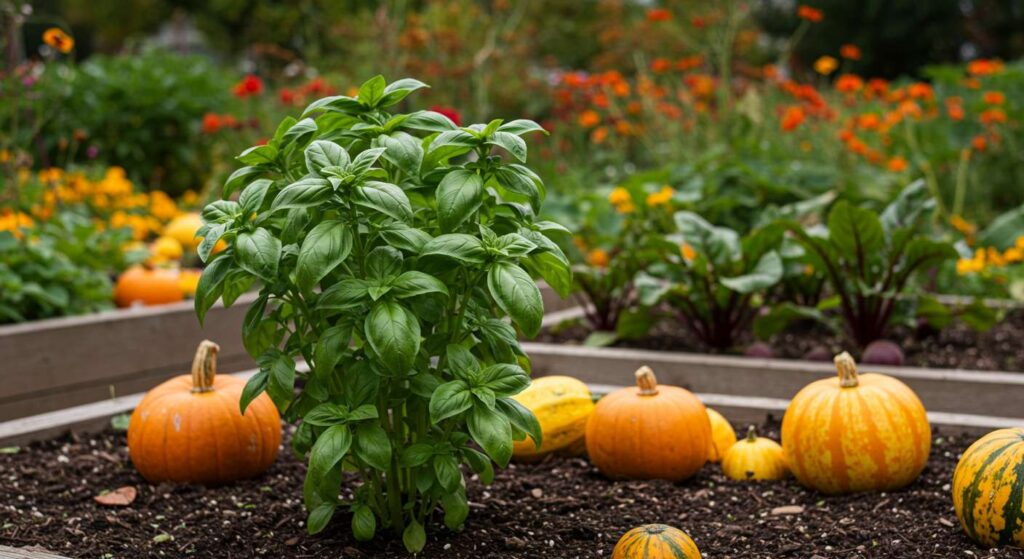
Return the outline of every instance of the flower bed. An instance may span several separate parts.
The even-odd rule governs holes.
[[[726,479],[718,466],[707,466],[695,479],[679,484],[660,481],[610,482],[580,458],[552,458],[533,465],[516,464],[498,472],[493,486],[483,487],[475,477],[467,480],[469,503],[474,511],[461,534],[442,529],[432,532],[420,557],[452,559],[486,557],[607,557],[622,532],[645,522],[671,523],[690,533],[706,557],[840,557],[905,558],[946,556],[1011,557],[1012,550],[984,552],[961,534],[947,488],[958,457],[973,438],[935,432],[930,462],[921,477],[905,490],[825,498],[792,482],[739,483]],[[368,543],[356,543],[347,527],[351,514],[339,512],[325,531],[317,536],[307,536],[302,501],[283,497],[300,493],[306,465],[285,452],[266,474],[256,479],[218,488],[145,484],[128,460],[123,434],[109,431],[93,436],[70,436],[29,446],[13,454],[0,454],[1,542],[18,546],[36,545],[68,557],[120,556],[149,557],[222,554],[226,548],[241,556],[408,558],[400,542],[382,537]],[[103,507],[92,500],[96,494],[124,486],[137,487],[138,497],[127,507]],[[762,431],[777,440],[778,424],[769,422]],[[345,483],[342,498],[350,498],[352,483]]]

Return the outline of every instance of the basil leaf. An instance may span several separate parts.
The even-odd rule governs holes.
[[[543,301],[537,285],[529,275],[519,267],[513,264],[503,262],[499,262],[492,265],[488,272],[488,288],[492,296],[498,304],[529,337],[533,337],[539,332],[543,315]]]

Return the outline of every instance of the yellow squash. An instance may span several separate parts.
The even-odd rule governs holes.
[[[567,376],[545,376],[533,380],[528,388],[513,398],[534,413],[540,424],[542,431],[542,445],[540,449],[536,448],[532,439],[514,442],[513,456],[518,459],[527,461],[539,458],[556,451],[578,454],[585,447],[583,442],[588,418],[594,408],[592,395],[585,383]]]
[[[613,550],[612,559],[701,559],[701,554],[695,543],[687,534],[680,530],[663,524],[649,524],[632,529],[623,535]]]
[[[962,456],[955,471],[952,486],[954,508],[964,530],[971,539],[986,547],[1007,546],[1024,547],[1024,428],[1008,428],[992,432],[975,442]]]
[[[897,379],[884,375],[871,373],[858,375],[855,362],[846,352],[834,358],[839,377],[813,382],[800,391],[792,400],[784,416],[782,427],[782,444],[787,465],[801,484],[828,494],[836,494],[860,491],[882,491],[895,489],[909,484],[920,474],[929,456],[931,441],[931,433],[924,406],[913,391]]]
[[[709,461],[715,463],[720,462],[722,458],[732,445],[737,442],[737,436],[731,424],[719,412],[707,407],[708,416],[711,423],[712,435],[711,445],[709,448]]]
[[[747,437],[728,448],[722,461],[722,468],[725,475],[731,479],[738,480],[781,480],[788,474],[782,447],[773,440],[757,436],[756,427],[750,426]]]

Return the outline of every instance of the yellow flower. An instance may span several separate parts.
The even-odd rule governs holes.
[[[822,75],[829,75],[835,71],[838,67],[838,61],[833,57],[825,55],[827,56],[822,56],[815,61],[813,67],[816,72]]]
[[[1024,250],[1024,235],[1018,237],[1015,241],[1015,246],[1016,248]]]
[[[181,244],[173,238],[165,236],[161,236],[156,239],[150,247],[151,259],[154,263],[157,263],[180,260],[184,252]]]
[[[630,194],[625,188],[617,187],[609,194],[608,199],[615,207],[616,211],[623,214],[630,213],[636,210]]]
[[[586,259],[587,263],[591,266],[599,268],[606,268],[610,260],[608,253],[602,249],[594,249],[587,254]]]
[[[974,235],[976,232],[976,226],[965,220],[959,215],[954,214],[950,218],[950,225],[960,232],[964,235],[969,237]]]
[[[1024,261],[1024,250],[1015,247],[1008,249],[1004,252],[1003,257],[1008,263],[1015,263],[1019,262]]]
[[[43,41],[48,45],[61,53],[66,54],[70,52],[74,47],[74,39],[67,34],[62,29],[54,27],[46,30],[43,34]]]
[[[667,185],[665,185],[658,192],[649,194],[646,199],[646,202],[649,207],[654,207],[666,204],[671,200],[674,194],[674,189]]]
[[[681,254],[686,261],[692,261],[696,258],[697,254],[695,250],[692,246],[687,243],[680,244],[680,250]]]

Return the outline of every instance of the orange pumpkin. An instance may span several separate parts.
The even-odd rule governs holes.
[[[179,271],[174,269],[150,268],[142,266],[133,266],[120,275],[116,283],[114,293],[115,303],[120,307],[128,307],[138,303],[148,306],[178,302],[184,300],[184,293],[180,284]]]
[[[587,450],[593,464],[605,475],[614,478],[681,480],[693,476],[706,463],[711,442],[711,426],[705,407],[697,397],[687,390],[672,386],[658,386],[653,371],[644,365],[635,373],[637,388],[624,388],[607,395],[598,402],[588,421],[586,433]]]
[[[718,412],[708,407],[707,411],[711,425],[712,433],[712,438],[709,450],[709,456],[708,460],[711,462],[720,462],[729,448],[737,442],[737,436],[732,426],[725,417]]]
[[[684,531],[662,524],[650,524],[635,528],[624,534],[615,547],[612,554],[612,559],[701,559],[701,553],[692,539]]]
[[[800,391],[789,404],[782,423],[782,444],[787,465],[801,484],[824,493],[833,494],[861,491],[886,491],[905,486],[917,478],[927,462],[931,444],[931,430],[924,407],[912,389],[893,377],[871,373],[858,375],[853,357],[845,352],[834,359],[839,376],[813,382]]]
[[[128,432],[128,444],[131,460],[142,476],[151,482],[165,481],[210,484],[219,484],[253,477],[265,471],[275,459],[281,440],[280,416],[268,396],[264,393],[251,402],[244,415],[240,413],[239,403],[245,381],[235,377],[215,374],[218,345],[204,340],[199,346],[193,362],[191,374],[175,377],[149,391],[131,415]]]

